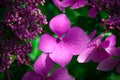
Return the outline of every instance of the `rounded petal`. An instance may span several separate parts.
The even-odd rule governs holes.
[[[37,74],[33,71],[31,71],[27,72],[23,77],[22,80],[43,80],[41,76]]]
[[[91,8],[89,11],[89,15],[91,18],[95,18],[99,11],[99,9],[95,7]]]
[[[109,41],[109,47],[112,47],[116,45],[116,36],[114,35],[112,35],[108,37],[104,40],[107,41]]]
[[[82,53],[78,56],[77,61],[80,63],[86,63],[92,59],[92,54],[94,53],[92,53],[95,48],[96,47],[91,46],[93,47],[90,47],[84,50],[83,53]]]
[[[47,75],[53,67],[54,65],[53,61],[49,58],[49,55],[45,53],[44,53],[42,54],[41,54],[39,58],[38,58],[34,64],[34,71],[38,74],[39,74],[43,76],[47,76]]]
[[[69,74],[67,70],[68,69],[62,68],[58,68],[58,70],[57,68],[49,78],[49,80],[75,80],[75,78],[70,75]]]
[[[75,2],[71,7],[71,9],[75,9],[83,7],[88,4],[88,0],[79,0]]]
[[[48,34],[45,34],[41,36],[40,40],[39,49],[46,53],[51,53],[56,45],[57,44],[56,39]]]
[[[72,52],[67,45],[66,45],[62,42],[58,43],[58,44],[54,50],[50,55],[50,58],[55,62],[61,66],[64,67],[71,61],[72,57]]]
[[[66,34],[63,40],[65,44],[66,44],[70,47],[68,48],[71,48],[72,52],[72,54],[77,55],[83,52],[83,50],[87,47],[89,42],[90,42],[90,40],[88,36],[86,34],[81,28],[77,27],[74,27],[70,29]]]
[[[106,59],[100,63],[97,67],[98,70],[105,71],[109,71],[115,68],[118,63],[118,60],[116,59],[110,58],[108,58]]]
[[[66,15],[65,14],[61,14],[57,16],[56,16],[51,20],[49,26],[50,24],[50,27],[54,33],[58,35],[60,37],[70,29],[71,25],[70,21]]]

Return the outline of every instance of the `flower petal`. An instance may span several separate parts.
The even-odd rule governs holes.
[[[64,67],[69,63],[72,58],[72,51],[68,48],[69,47],[62,42],[59,42],[55,49],[54,50],[50,55],[50,58],[55,62],[61,66]]]
[[[49,80],[75,80],[75,78],[70,75],[69,74],[67,70],[68,69],[63,68],[59,68],[55,70],[53,74],[49,77]]]
[[[100,50],[98,49],[96,50],[95,50],[92,56],[92,60],[95,62],[100,62],[104,60],[109,57],[110,57],[110,53],[109,55],[105,50],[101,50],[100,48]]]
[[[89,11],[89,15],[91,18],[95,18],[99,11],[99,9],[95,7],[91,8]]]
[[[106,59],[100,63],[97,67],[98,70],[105,71],[109,71],[115,68],[118,63],[118,60],[116,59],[110,58],[108,58]]]
[[[60,37],[70,29],[71,25],[70,21],[66,15],[65,14],[61,14],[57,16],[56,16],[51,20],[49,26],[50,24],[50,27],[54,33],[58,35]]]
[[[112,35],[108,37],[104,40],[107,41],[109,41],[109,47],[112,47],[116,45],[116,36],[114,35]]]
[[[88,35],[91,40],[93,39],[93,38],[96,34],[96,30],[95,30]]]
[[[83,7],[88,4],[88,0],[80,0],[76,1],[72,6],[71,9],[75,9]]]
[[[65,36],[63,40],[65,44],[67,44],[72,50],[72,54],[77,55],[81,53],[82,53],[83,50],[87,47],[89,42],[90,42],[90,40],[88,36],[86,34],[81,28],[77,27],[74,27],[70,29]]]
[[[41,76],[40,78],[40,75],[36,74],[34,71],[30,71],[28,72],[23,76],[22,80],[43,80]]]
[[[71,6],[75,1],[76,0],[62,0],[61,3],[62,6],[65,7]]]
[[[44,53],[40,55],[40,56],[36,61],[34,65],[34,71],[38,74],[42,75],[43,76],[47,76],[48,72],[53,68],[54,64],[52,60],[50,59],[48,54]]]
[[[41,36],[40,40],[39,49],[46,53],[51,53],[56,45],[57,44],[56,39],[48,34],[45,34]]]
[[[92,53],[95,48],[96,47],[92,46],[90,47],[89,47],[82,52],[84,53],[82,53],[78,56],[77,61],[80,63],[86,63],[92,59],[92,54],[94,53]]]
[[[71,6],[75,1],[76,0],[61,0],[63,1],[57,0],[52,0],[55,5],[62,11],[64,12],[65,11],[65,7]]]

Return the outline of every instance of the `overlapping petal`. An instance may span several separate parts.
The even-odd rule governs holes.
[[[118,63],[118,60],[116,59],[110,58],[108,58],[106,59],[100,63],[97,67],[98,70],[105,71],[109,71],[115,68]]]
[[[104,40],[107,41],[109,41],[109,47],[112,47],[116,45],[116,36],[114,35],[112,35],[108,37]]]
[[[92,59],[93,51],[95,48],[96,47],[92,46],[88,48],[83,51],[83,53],[82,53],[78,56],[77,61],[80,63],[85,63],[91,60]]]
[[[53,18],[52,19],[50,22],[50,27],[52,31],[60,37],[70,29],[71,25],[70,21],[65,14],[61,14]]]
[[[49,58],[49,54],[44,53],[42,54],[41,54],[39,58],[38,58],[34,64],[34,71],[38,74],[43,76],[47,76],[47,75],[53,67],[54,65],[53,61]]]
[[[43,77],[37,74],[33,71],[31,71],[27,72],[23,77],[22,80],[44,80],[41,78]]]
[[[75,78],[70,75],[69,74],[67,70],[68,69],[63,68],[59,68],[55,70],[53,74],[49,77],[49,80],[75,80]]]
[[[96,49],[98,50],[95,50],[93,55],[92,56],[92,60],[95,62],[100,62],[104,60],[109,57],[110,57],[110,53],[109,55],[105,50]]]
[[[39,49],[46,53],[49,53],[47,52],[51,53],[54,49],[54,48],[57,44],[56,39],[48,34],[43,34],[40,39]]]
[[[50,54],[50,58],[55,62],[59,64],[60,66],[64,67],[71,61],[73,54],[72,56],[72,52],[67,45],[66,45],[62,42],[58,43],[58,44],[54,49],[52,53]]]
[[[64,43],[68,45],[71,50],[72,48],[72,54],[77,55],[81,53],[82,53],[83,50],[87,47],[89,42],[90,42],[90,40],[88,36],[86,34],[81,28],[77,27],[74,27],[70,29],[66,34],[63,40]]]
[[[75,2],[71,7],[71,9],[75,9],[83,7],[88,4],[88,0],[79,0]]]

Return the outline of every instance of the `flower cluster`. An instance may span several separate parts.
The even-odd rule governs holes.
[[[5,10],[3,15],[4,17],[2,21],[0,23],[0,57],[0,72],[5,71],[5,70],[10,68],[11,63],[15,63],[17,58],[18,61],[17,62],[18,65],[25,64],[30,64],[30,59],[29,55],[32,51],[32,43],[29,41],[27,40],[32,40],[36,38],[41,32],[42,30],[42,26],[46,24],[47,24],[46,17],[46,16],[42,14],[40,9],[38,8],[38,4],[43,5],[45,2],[45,0],[11,0],[1,0],[0,3],[0,7],[4,9]]]

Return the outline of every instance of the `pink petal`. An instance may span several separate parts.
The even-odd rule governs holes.
[[[57,7],[61,10],[64,11],[66,9],[64,8],[70,6],[76,1],[74,0],[61,0],[63,1],[57,0],[52,0]]]
[[[56,39],[48,34],[45,34],[41,36],[40,40],[39,49],[46,53],[49,53],[47,52],[51,53],[56,45],[57,44]]]
[[[93,39],[93,38],[96,34],[96,30],[95,30],[88,35],[91,40]]]
[[[120,74],[120,63],[119,64],[117,67],[116,71]],[[120,62],[120,61],[119,61]]]
[[[90,44],[89,45],[89,46],[93,46],[98,47],[100,44],[103,37],[101,34],[100,36],[99,36],[92,40]]]
[[[100,49],[102,50],[96,49],[98,50],[95,50],[92,56],[92,60],[95,62],[100,62],[104,60],[109,57],[110,57],[110,53],[109,55],[105,50]]]
[[[89,11],[89,15],[91,18],[95,18],[99,11],[99,9],[95,7],[91,8]]]
[[[104,40],[107,41],[109,41],[109,47],[117,45],[116,44],[116,36],[114,35],[112,35],[108,37]]]
[[[55,70],[53,74],[49,77],[49,80],[75,80],[75,78],[70,75],[69,74],[67,70],[68,69],[63,68],[59,68]]]
[[[57,16],[56,16],[51,20],[49,26],[50,24],[50,27],[54,33],[58,35],[60,37],[70,29],[71,25],[70,21],[66,15],[65,14],[61,14]]]
[[[31,71],[27,72],[23,77],[22,80],[43,80],[41,76],[37,74],[33,71]]]
[[[88,4],[88,0],[80,0],[76,1],[72,6],[71,9],[75,9],[83,7]]]
[[[84,53],[82,53],[78,56],[77,61],[80,63],[86,63],[92,59],[92,57],[93,53],[92,53],[95,48],[96,47],[92,46],[90,47],[89,47],[82,52]]]
[[[63,40],[63,42],[69,46],[69,48],[73,49],[72,50],[72,54],[77,55],[83,52],[83,50],[87,47],[89,42],[90,42],[90,40],[88,36],[86,34],[81,28],[77,27],[74,27],[70,29],[66,35]]]
[[[76,0],[62,0],[61,3],[62,6],[65,7],[71,6],[75,1]]]
[[[63,42],[59,42],[57,46],[55,47],[53,51],[50,55],[50,58],[55,62],[61,66],[64,67],[71,61],[72,57],[72,52],[67,45],[66,46]]]
[[[50,59],[48,54],[44,53],[42,54],[41,54],[39,58],[38,58],[34,64],[34,71],[38,74],[42,75],[43,76],[47,76],[47,75],[53,67],[54,64],[52,60]]]
[[[98,70],[105,71],[109,71],[115,68],[118,63],[118,60],[116,59],[110,58],[108,58],[106,59],[100,63],[97,67]]]
[[[111,42],[104,40],[106,41],[103,41],[100,45],[101,48],[108,48],[108,47],[110,43]]]

